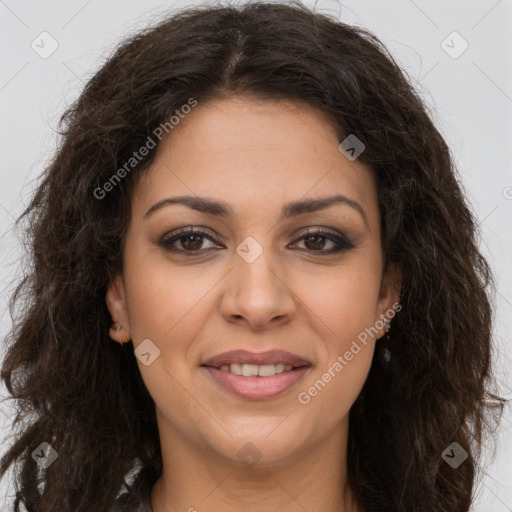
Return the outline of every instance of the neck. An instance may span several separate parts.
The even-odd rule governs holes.
[[[345,421],[327,440],[285,460],[275,460],[263,457],[251,467],[236,460],[227,459],[216,453],[210,453],[178,435],[168,424],[159,423],[163,461],[163,473],[152,488],[151,499],[153,512],[234,512],[242,509],[252,512],[267,512],[272,509],[287,512],[299,512],[321,510],[325,512],[363,512],[362,508],[357,504],[347,483],[346,462],[346,445],[348,426]]]

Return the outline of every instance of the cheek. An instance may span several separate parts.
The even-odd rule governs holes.
[[[334,272],[324,275],[305,276],[301,278],[301,297],[327,329],[328,338],[337,340],[339,344],[347,341],[375,322],[375,314],[378,303],[381,277],[379,269],[375,267],[371,261],[367,262],[360,260],[341,266]]]
[[[367,378],[370,369],[375,347],[375,335],[371,328],[374,324],[373,309],[368,305],[371,300],[376,300],[373,293],[351,299],[344,296],[329,304],[323,311],[324,318],[328,321],[330,328],[327,335],[321,338],[322,349],[317,352],[322,355],[311,377],[299,391],[298,402],[308,407],[311,413],[327,420],[328,424],[335,423],[347,414],[360,392]],[[325,413],[326,409],[330,411],[326,417]]]
[[[360,393],[367,378],[371,363],[373,351],[369,344],[350,361],[343,364],[335,359],[323,368],[319,369],[314,378],[299,390],[298,401],[310,417],[315,419],[319,429],[329,429],[347,416],[350,410]]]
[[[365,381],[371,364],[375,343],[375,314],[379,293],[380,275],[375,267],[359,261],[357,265],[348,265],[339,269],[336,276],[332,275],[324,281],[316,281],[319,285],[314,293],[308,292],[308,305],[318,318],[316,332],[322,332],[320,339],[323,345],[318,366],[308,385],[313,386],[308,393],[312,399],[318,395],[317,403],[331,400],[340,401],[340,409],[348,409],[357,396]]]
[[[198,307],[207,293],[215,284],[216,280],[199,268],[186,267],[181,270],[163,257],[159,249],[153,249],[144,252],[140,249],[134,248],[131,252],[127,251],[127,256],[125,262],[125,280],[128,293],[128,310],[130,326],[132,337],[135,341],[153,337],[161,343],[166,339],[172,338],[176,332],[182,333],[183,329],[194,325],[198,325],[194,318],[197,314]]]

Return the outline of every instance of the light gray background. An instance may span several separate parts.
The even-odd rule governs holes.
[[[512,125],[512,0],[432,1],[423,0],[365,1],[348,0],[343,3],[325,0],[316,2],[316,10],[334,13],[343,21],[367,27],[380,37],[411,78],[429,106],[436,122],[452,149],[467,192],[481,225],[481,249],[488,258],[498,279],[495,333],[497,370],[502,396],[512,399],[512,321],[512,270],[508,264],[512,251],[512,173],[511,169]],[[34,188],[33,180],[38,176],[55,149],[58,118],[121,38],[158,19],[163,12],[195,2],[67,0],[47,1],[0,0],[0,107],[1,117],[0,256],[0,335],[4,335],[11,326],[7,303],[23,252],[11,229],[13,219],[20,214]],[[509,406],[506,412],[494,461],[488,454],[474,512],[512,512],[512,419]],[[469,43],[469,48],[456,59],[448,55],[440,44],[455,30]],[[43,60],[31,47],[32,40],[42,46],[39,35],[46,30],[60,45],[52,55]],[[12,408],[4,406],[0,411],[2,450],[7,447]],[[15,491],[5,478],[0,484],[0,506],[3,511]],[[452,36],[445,44],[452,46],[451,52],[457,52],[463,43]],[[305,0],[306,5],[313,6],[314,2]]]

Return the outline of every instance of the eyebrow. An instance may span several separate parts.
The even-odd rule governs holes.
[[[341,204],[349,206],[359,212],[368,227],[369,227],[368,220],[365,212],[359,203],[343,195],[339,194],[323,198],[299,200],[285,204],[282,209],[280,220],[283,220],[303,214],[310,213],[325,209],[336,204]],[[166,198],[156,203],[145,213],[144,218],[148,217],[158,210],[166,206],[177,204],[181,204],[199,212],[225,218],[230,217],[233,212],[231,208],[227,203],[203,197],[193,196],[177,196],[179,197]]]

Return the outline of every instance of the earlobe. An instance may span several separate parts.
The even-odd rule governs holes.
[[[131,338],[129,330],[128,317],[127,313],[125,292],[121,275],[117,275],[109,284],[107,288],[105,299],[106,304],[112,318],[113,323],[109,330],[109,334],[112,340],[122,343],[128,342]]]

